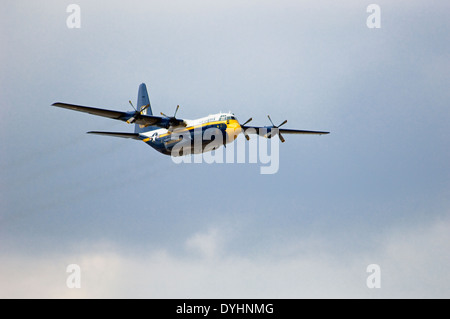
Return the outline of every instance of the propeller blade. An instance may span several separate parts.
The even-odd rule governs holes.
[[[284,137],[281,135],[282,134],[278,132],[278,136],[279,136],[281,142],[284,143],[285,141]]]
[[[146,104],[148,105],[143,106],[140,111],[140,113],[144,112],[150,105],[151,104]]]
[[[160,112],[161,115],[165,117],[170,117],[168,116],[162,112]]]
[[[252,121],[252,118],[249,119],[244,123],[240,126],[244,126],[251,121]]]
[[[285,121],[281,123],[278,127],[278,128],[287,123],[287,120],[285,120]]]
[[[175,113],[173,117],[175,118],[179,108],[179,105],[177,105]]]
[[[271,123],[274,128],[275,126],[272,121],[269,115],[268,116],[269,120]]]
[[[129,101],[129,103],[133,108],[137,113],[137,110],[132,103],[130,99]]]
[[[248,142],[250,139],[250,138],[248,134],[247,134],[245,130],[243,130],[243,133],[245,137],[247,140]]]

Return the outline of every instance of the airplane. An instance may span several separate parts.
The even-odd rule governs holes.
[[[282,134],[312,134],[316,135],[329,134],[329,132],[279,128],[288,122],[286,120],[276,126],[268,115],[271,126],[260,127],[247,125],[252,119],[252,117],[241,125],[233,113],[218,113],[194,120],[182,119],[175,117],[179,109],[178,104],[173,116],[169,116],[161,112],[161,116],[153,115],[146,84],[141,83],[138,90],[137,108],[129,101],[134,110],[126,112],[70,104],[58,102],[52,104],[52,106],[83,112],[95,115],[123,121],[129,124],[135,124],[134,133],[118,132],[89,131],[88,134],[92,134],[132,139],[142,141],[163,154],[174,156],[207,152],[234,141],[240,133],[244,133],[245,139],[250,140],[249,134],[257,134],[266,138],[271,138],[277,135],[281,142],[286,142]],[[213,129],[217,134],[213,133],[210,140],[202,138],[208,129]],[[173,152],[176,143],[184,143],[181,148],[181,152]],[[197,137],[201,137],[201,147],[195,147],[193,142]],[[216,136],[223,136],[212,144],[211,142]],[[211,144],[215,146],[208,148]]]

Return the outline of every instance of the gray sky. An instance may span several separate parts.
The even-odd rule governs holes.
[[[330,297],[383,298],[449,298],[450,234],[450,127],[450,78],[449,3],[441,1],[376,1],[381,9],[381,29],[369,29],[366,24],[368,3],[354,0],[339,4],[333,1],[76,1],[81,8],[81,29],[69,29],[66,25],[68,1],[4,1],[0,13],[0,92],[1,96],[0,119],[0,298],[56,297],[61,298],[93,297],[198,298],[206,297],[267,298]],[[177,164],[140,142],[86,135],[89,130],[132,131],[134,127],[115,121],[49,106],[56,101],[130,111],[128,100],[136,101],[138,85],[146,82],[154,113],[172,113],[180,103],[179,117],[191,119],[222,111],[233,111],[241,122],[253,117],[253,125],[268,125],[267,114],[276,122],[288,121],[285,127],[332,131],[328,136],[285,136],[286,142],[280,146],[280,170],[274,175],[259,175],[259,164]],[[68,264],[80,265],[82,288],[70,290],[66,285]],[[366,284],[368,264],[379,264],[381,271],[381,288],[369,289]]]

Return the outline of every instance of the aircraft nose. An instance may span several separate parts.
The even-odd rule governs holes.
[[[226,142],[229,143],[235,140],[240,133],[242,132],[242,128],[238,121],[236,120],[230,120],[229,124],[227,124],[226,133],[227,134],[226,138]]]

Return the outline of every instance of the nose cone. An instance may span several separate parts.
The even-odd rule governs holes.
[[[237,120],[229,120],[229,123],[227,123],[226,135],[226,143],[229,143],[233,142],[242,131],[242,128]]]

